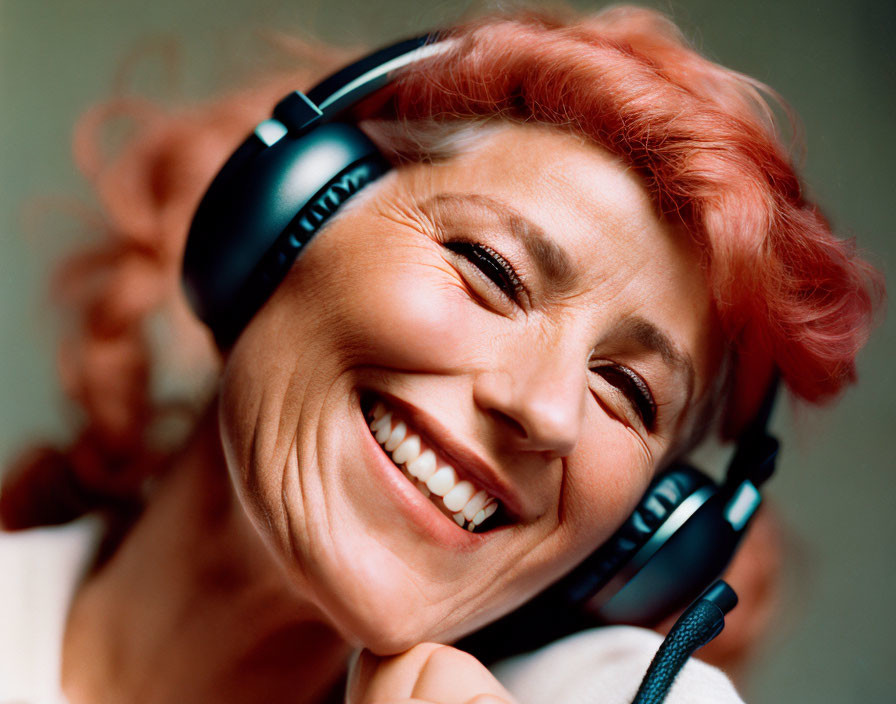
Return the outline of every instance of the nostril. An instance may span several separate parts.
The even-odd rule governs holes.
[[[519,438],[521,440],[525,440],[529,439],[529,434],[525,426],[513,417],[498,410],[494,409],[490,409],[489,414],[496,423],[512,436]]]

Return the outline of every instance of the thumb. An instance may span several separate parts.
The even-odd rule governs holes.
[[[412,696],[421,700],[441,704],[513,704],[514,700],[510,694],[486,667],[473,655],[449,646],[443,646],[430,653],[412,691]]]
[[[399,655],[381,658],[367,651],[361,653],[351,667],[346,704],[374,704],[390,702],[413,702],[423,704],[512,704],[513,700],[509,693],[475,657],[452,647],[433,643],[422,643]]]
[[[382,700],[410,698],[415,684],[430,654],[442,645],[434,643],[422,643],[399,655],[393,656],[377,656],[367,649],[357,652],[350,664],[348,678],[346,704],[365,704]]]

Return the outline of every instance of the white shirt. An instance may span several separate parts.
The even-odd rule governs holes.
[[[68,612],[76,589],[93,557],[101,535],[102,523],[97,517],[86,517],[65,526],[42,528],[11,533],[0,533],[0,704],[65,704],[60,686],[62,643]]]
[[[492,671],[521,704],[628,704],[632,701],[654,655],[662,642],[662,636],[650,630],[628,626],[614,626],[588,630],[562,639],[533,653],[509,659],[494,666]],[[665,700],[665,704],[744,704],[731,682],[720,670],[692,657],[681,670]]]

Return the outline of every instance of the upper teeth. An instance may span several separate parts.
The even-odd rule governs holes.
[[[498,501],[484,490],[479,489],[470,481],[458,478],[454,468],[440,461],[432,450],[424,446],[420,436],[409,430],[405,422],[393,419],[393,414],[378,402],[373,409],[370,427],[377,442],[388,452],[396,465],[405,467],[407,473],[417,480],[416,485],[425,495],[434,494],[442,498],[442,502],[459,525],[472,531],[494,514],[498,507]]]

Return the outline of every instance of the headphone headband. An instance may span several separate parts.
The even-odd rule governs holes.
[[[440,40],[438,33],[430,33],[399,42],[369,55],[323,80],[308,92],[308,99],[314,102],[329,119],[340,114],[346,109],[359,102],[392,81],[396,72],[409,65],[441,54],[453,47],[455,42],[448,40]]]

